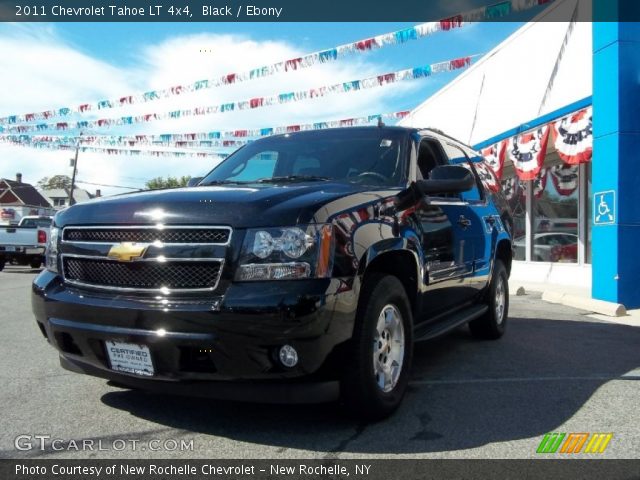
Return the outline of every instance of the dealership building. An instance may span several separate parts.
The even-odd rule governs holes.
[[[411,112],[400,124],[419,127],[436,127],[482,151],[498,176],[514,213],[515,260],[512,275],[513,283],[544,284],[549,288],[621,304],[628,308],[640,307],[640,155],[640,23],[550,22],[551,18],[578,18],[578,1],[563,0],[556,2],[531,22],[526,24],[471,67]]]

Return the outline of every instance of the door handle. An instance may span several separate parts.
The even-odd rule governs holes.
[[[457,222],[462,228],[466,228],[470,226],[472,222],[463,215],[460,215],[460,216]]]

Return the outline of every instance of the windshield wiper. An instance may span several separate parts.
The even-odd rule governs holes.
[[[305,175],[288,175],[286,176],[278,176],[259,179],[254,182],[257,183],[270,183],[302,181],[327,181],[331,179],[325,176]]]
[[[250,182],[231,180],[212,180],[205,183],[200,184],[197,186],[211,186],[216,185],[235,184],[245,184]]]

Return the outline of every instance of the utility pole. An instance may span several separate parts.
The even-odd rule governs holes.
[[[69,206],[72,206],[74,202],[73,197],[73,193],[75,185],[75,180],[77,172],[77,165],[78,157],[79,153],[80,141],[82,135],[81,131],[76,145],[74,160],[73,158],[73,170],[70,189],[69,194],[68,202]]]

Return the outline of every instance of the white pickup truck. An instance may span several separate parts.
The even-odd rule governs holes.
[[[39,268],[43,261],[52,217],[24,216],[17,226],[6,226],[0,227],[0,272],[8,261],[22,265],[28,265],[34,268]]]

